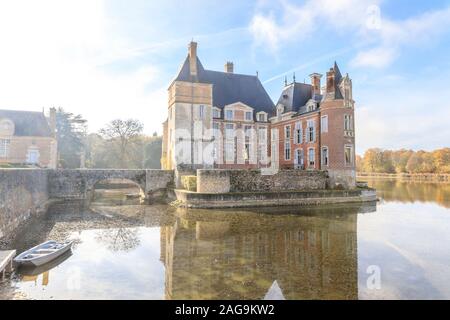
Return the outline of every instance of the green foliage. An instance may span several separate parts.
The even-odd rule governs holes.
[[[182,176],[181,179],[182,186],[187,190],[196,192],[197,190],[197,176],[193,175],[188,175],[186,176]]]
[[[147,169],[160,169],[160,161],[162,149],[162,137],[150,137],[141,135],[133,138],[127,144],[127,152],[125,156],[125,161],[123,164],[120,154],[120,143],[114,139],[104,139],[100,134],[90,134],[87,139],[86,166],[90,168],[113,168],[136,169],[144,168]]]
[[[58,144],[59,164],[62,168],[80,168],[80,156],[84,149],[84,142],[86,137],[87,121],[80,115],[74,115],[73,113],[67,112],[62,108],[58,108],[56,112],[56,136]]]
[[[361,172],[378,173],[441,173],[446,174],[450,173],[450,148],[445,148],[433,151],[432,152],[407,150],[403,149],[395,151],[374,148],[366,151],[363,157],[357,156],[357,170]]]

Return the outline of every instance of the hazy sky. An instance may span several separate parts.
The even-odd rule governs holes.
[[[187,44],[192,38],[199,43],[198,54],[206,69],[223,70],[223,64],[228,60],[235,62],[235,72],[253,74],[258,70],[260,79],[275,102],[278,98],[286,74],[291,81],[294,70],[298,81],[308,80],[308,75],[313,72],[324,73],[337,60],[342,72],[348,72],[353,80],[356,105],[357,152],[361,153],[369,147],[431,149],[450,145],[450,1],[358,0],[256,1],[150,1],[138,0],[130,1],[108,0],[40,1],[0,0],[0,109],[40,110],[44,107],[60,106],[71,112],[82,114],[89,122],[89,131],[96,131],[113,118],[138,118],[145,124],[145,133],[161,132],[161,124],[166,118],[168,84],[175,75],[187,53]]]

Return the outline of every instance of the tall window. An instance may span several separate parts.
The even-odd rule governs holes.
[[[301,122],[296,122],[295,126],[294,139],[294,143],[299,144],[301,144],[303,139],[302,134],[302,129]]]
[[[200,119],[204,119],[205,111],[205,107],[204,105],[200,105],[199,108],[199,117]]]
[[[230,140],[234,138],[234,125],[232,124],[226,124],[225,129],[225,135],[227,140]]]
[[[349,131],[353,129],[352,123],[352,119],[351,115],[344,115],[344,129],[345,131]]]
[[[226,110],[225,118],[228,120],[232,120],[233,118],[233,110]]]
[[[290,139],[291,135],[291,127],[289,126],[285,126],[285,138],[286,140]]]
[[[290,160],[291,158],[291,152],[290,141],[286,141],[285,144],[285,160]]]
[[[227,163],[231,163],[234,162],[234,142],[226,142],[225,147],[225,155],[226,161]]]
[[[295,151],[295,155],[294,164],[296,165],[295,167],[299,169],[303,169],[304,167],[304,158],[303,149],[296,149]]]
[[[309,148],[308,151],[308,166],[310,167],[314,167],[315,165],[315,155],[314,148]]]
[[[262,127],[258,129],[259,136],[258,138],[260,143],[262,143],[266,142],[267,138],[267,129],[264,127]]]
[[[326,115],[321,117],[321,132],[323,133],[327,133],[328,131],[328,116]]]
[[[252,112],[246,112],[245,115],[245,120],[250,121],[252,120]]]
[[[9,154],[10,139],[0,139],[0,158],[7,158]]]
[[[353,146],[347,145],[345,147],[345,165],[348,166],[353,166]]]
[[[244,160],[249,160],[250,156],[250,143],[247,141],[246,141],[244,149]]]
[[[328,147],[322,147],[322,165],[324,166],[328,166],[329,164],[329,158]]]
[[[308,120],[307,123],[307,138],[308,142],[314,142],[315,140],[315,124],[314,120]]]
[[[219,127],[219,123],[217,122],[213,122],[213,136],[216,138],[220,137],[219,136],[220,131]]]
[[[250,137],[251,135],[252,130],[252,126],[245,126],[244,128],[244,132],[246,137]]]

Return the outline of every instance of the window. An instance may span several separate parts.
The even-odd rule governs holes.
[[[310,112],[315,110],[315,104],[311,104],[307,106],[307,112]]]
[[[348,166],[353,166],[354,163],[353,158],[353,146],[351,146],[347,145],[346,147],[345,145],[345,165]]]
[[[299,144],[301,144],[303,139],[302,134],[302,129],[301,122],[296,122],[295,126],[294,139],[294,143]]]
[[[258,132],[259,134],[259,139],[260,143],[265,142],[267,139],[267,129],[265,128],[259,128]]]
[[[295,158],[294,160],[295,168],[299,169],[303,169],[304,167],[304,156],[303,149],[296,149],[295,152]]]
[[[266,121],[266,117],[265,114],[261,113],[262,114],[258,114],[258,121],[262,122]]]
[[[251,135],[252,130],[252,126],[245,126],[244,128],[244,132],[246,137],[250,137]]]
[[[3,158],[7,158],[9,154],[10,139],[0,139],[0,157]]]
[[[234,142],[227,142],[225,145],[225,154],[226,162],[231,163],[229,162],[234,162]]]
[[[322,116],[321,119],[321,132],[323,133],[327,133],[328,131],[328,116],[326,115],[327,116]]]
[[[315,125],[314,120],[308,120],[307,123],[307,141],[310,142],[314,142],[315,140]]]
[[[245,143],[244,152],[244,160],[249,160],[250,154],[250,146],[249,142],[247,142]]]
[[[352,122],[352,118],[351,115],[344,115],[344,130],[347,131],[351,131],[353,128]]]
[[[220,118],[220,110],[216,108],[214,108],[213,111],[213,117],[216,118]]]
[[[38,164],[39,162],[39,150],[36,148],[32,148],[31,146],[28,150],[27,157],[27,163],[34,164]]]
[[[308,163],[309,167],[314,167],[315,165],[315,155],[314,148],[309,148],[308,151]]]
[[[250,121],[252,120],[252,112],[245,112],[245,120]]]
[[[329,160],[328,147],[322,147],[322,165],[324,166],[328,166],[329,164]]]
[[[285,126],[285,138],[286,140],[290,139],[291,135],[291,129],[290,131],[291,127],[289,126]]]
[[[281,117],[282,114],[284,110],[284,106],[283,105],[279,105],[277,108],[277,116],[280,117]]]
[[[205,110],[205,106],[204,105],[200,105],[199,108],[199,117],[200,119],[204,119]]]
[[[217,138],[217,136],[218,138],[220,134],[219,123],[215,122],[213,122],[213,136]]]
[[[224,115],[226,115],[226,119],[228,120],[232,120],[233,118],[233,110],[226,110],[226,114]]]
[[[290,160],[291,156],[291,150],[290,143],[291,142],[287,141],[285,143],[285,160]]]
[[[227,139],[233,139],[234,137],[234,125],[232,124],[226,124],[226,125],[225,129],[226,127],[225,134]]]

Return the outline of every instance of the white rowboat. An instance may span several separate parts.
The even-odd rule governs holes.
[[[50,240],[32,248],[22,253],[13,260],[20,265],[33,266],[40,266],[53,260],[70,250],[72,245],[72,241],[63,243],[59,243],[55,241]]]

